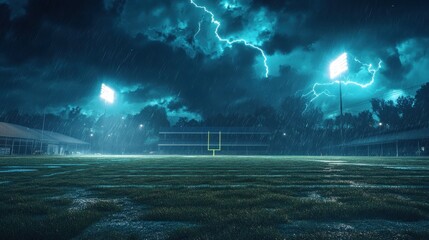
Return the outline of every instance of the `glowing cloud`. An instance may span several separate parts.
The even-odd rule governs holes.
[[[221,23],[217,20],[212,12],[208,10],[205,6],[201,6],[197,4],[192,0],[190,0],[190,3],[194,5],[197,8],[202,9],[211,16],[211,23],[215,24],[216,26],[214,33],[219,41],[226,43],[229,45],[232,45],[238,43],[244,44],[246,46],[250,47],[259,51],[263,59],[265,70],[265,77],[268,78],[269,72],[269,68],[267,62],[267,58],[264,51],[261,48],[250,43],[247,40],[243,39],[235,39],[231,40],[223,38],[218,34],[218,31],[221,25]]]

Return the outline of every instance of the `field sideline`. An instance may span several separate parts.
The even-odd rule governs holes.
[[[216,239],[429,239],[429,158],[336,157],[268,156],[86,156],[79,157],[0,157],[0,239]]]

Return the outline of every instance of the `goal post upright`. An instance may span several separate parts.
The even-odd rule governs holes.
[[[218,147],[216,148],[211,148],[210,145],[210,131],[208,131],[207,134],[208,135],[207,148],[208,151],[212,151],[213,152],[213,156],[215,156],[215,152],[217,151],[221,151],[221,131],[218,132]]]

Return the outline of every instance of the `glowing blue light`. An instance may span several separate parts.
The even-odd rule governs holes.
[[[354,61],[362,65],[370,75],[371,77],[369,81],[365,83],[361,83],[347,79],[345,80],[338,80],[332,81],[328,83],[315,83],[312,88],[309,92],[303,95],[303,97],[313,96],[309,101],[312,102],[318,98],[318,97],[323,96],[333,97],[329,90],[325,89],[322,91],[318,91],[317,89],[322,86],[330,86],[336,84],[350,85],[354,85],[362,88],[366,88],[370,86],[375,82],[375,78],[377,73],[381,68],[382,61],[380,59],[376,68],[371,64],[363,63],[358,59],[354,57]],[[347,61],[344,61],[344,59],[347,59],[347,54],[345,53],[339,57],[331,63],[330,68],[330,75],[331,79],[337,77],[342,73],[348,70]],[[335,62],[334,66],[331,65]],[[335,61],[339,60],[338,62]]]
[[[347,53],[344,53],[342,54],[330,64],[330,78],[333,79],[334,79],[341,74],[348,70],[347,57]]]
[[[115,94],[114,90],[103,83],[101,86],[101,90],[100,97],[108,103],[112,104],[113,103],[115,98]]]
[[[399,97],[408,95],[402,90],[400,89],[394,89],[389,92],[389,98],[388,96],[387,100],[396,101]]]
[[[190,0],[190,3],[194,5],[197,8],[203,9],[206,13],[210,14],[211,18],[211,23],[215,24],[216,26],[214,33],[219,41],[224,42],[230,45],[232,45],[238,43],[244,44],[244,45],[255,49],[260,52],[260,53],[264,60],[263,59],[265,70],[265,77],[268,78],[269,72],[269,68],[267,62],[267,58],[264,51],[261,48],[254,45],[250,43],[244,39],[237,39],[231,40],[223,38],[218,34],[218,31],[221,25],[221,23],[217,20],[215,18],[214,14],[210,11],[204,6],[197,5],[193,0]]]

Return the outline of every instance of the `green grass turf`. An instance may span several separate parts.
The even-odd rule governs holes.
[[[208,157],[164,156],[126,156],[122,157],[102,156],[97,157],[28,157],[0,158],[0,239],[66,239],[84,236],[85,229],[122,211],[123,207],[118,199],[126,199],[136,206],[141,206],[148,210],[139,212],[134,221],[143,225],[148,222],[183,222],[189,225],[166,229],[165,238],[174,239],[330,239],[334,238],[357,239],[382,239],[386,237],[401,239],[428,239],[428,229],[394,229],[389,232],[369,230],[310,231],[293,234],[285,229],[293,222],[304,221],[315,225],[325,222],[340,222],[381,220],[411,224],[429,221],[429,158],[315,157],[247,157],[225,156]],[[139,233],[125,234],[112,229],[110,235],[107,229],[100,236],[111,236],[116,239],[129,238],[139,238]],[[15,172],[25,168],[27,172]]]

